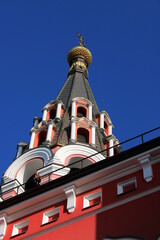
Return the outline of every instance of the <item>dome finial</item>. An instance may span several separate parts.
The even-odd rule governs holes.
[[[74,59],[74,64],[78,59],[78,62],[80,58],[85,60],[85,61],[87,65],[86,65],[87,67],[91,64],[92,58],[91,52],[87,49],[85,44],[83,40],[83,36],[81,34],[77,33],[77,35],[79,38],[80,39],[79,46],[77,46],[73,48],[68,52],[67,59],[68,62],[70,67],[72,66],[73,62]]]
[[[79,45],[82,47],[86,47],[86,46],[83,40],[83,36],[77,32],[77,34],[80,40]]]

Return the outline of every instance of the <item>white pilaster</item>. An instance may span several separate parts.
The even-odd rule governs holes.
[[[75,101],[72,101],[72,107],[71,116],[74,116],[75,117],[76,103]]]
[[[113,141],[112,137],[110,140],[109,138],[109,157],[113,156],[114,154]]]
[[[31,141],[30,139],[29,149],[33,148],[33,146],[35,138],[35,132],[33,131],[31,135]]]
[[[92,105],[89,105],[88,110],[88,119],[92,121]]]
[[[93,125],[91,129],[91,144],[94,145],[95,145],[95,126]]]
[[[43,116],[42,121],[45,121],[47,116],[47,109],[44,109],[43,112]]]
[[[62,103],[60,101],[57,105],[56,118],[60,119],[61,109]]]
[[[53,123],[50,123],[48,127],[47,135],[46,140],[47,141],[51,141],[52,130],[53,128]]]
[[[108,130],[108,135],[112,135],[112,127],[114,126],[110,125],[108,127],[109,132]]]
[[[100,116],[100,128],[104,129],[104,113],[101,113]]]
[[[75,141],[75,132],[76,124],[73,120],[71,123],[71,141]]]

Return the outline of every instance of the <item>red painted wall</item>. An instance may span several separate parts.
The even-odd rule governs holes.
[[[12,229],[14,224],[25,220],[29,220],[29,228],[25,234],[15,237],[15,239],[22,239],[22,237],[29,237],[32,239],[54,239],[59,240],[63,239],[70,240],[80,239],[93,240],[99,240],[103,239],[107,236],[114,237],[127,237],[127,236],[140,238],[147,240],[157,239],[160,234],[160,223],[159,219],[160,211],[160,206],[159,202],[160,196],[160,190],[155,191],[160,185],[160,164],[155,164],[153,167],[153,178],[151,182],[147,183],[144,179],[142,170],[116,180],[105,184],[101,187],[93,189],[77,196],[76,208],[72,214],[68,213],[66,206],[66,201],[61,202],[46,209],[44,209],[31,215],[19,220],[8,224],[6,235],[3,240],[11,239]],[[118,183],[134,177],[136,177],[137,181],[137,189],[128,193],[117,196],[117,183]],[[83,197],[89,194],[101,190],[102,188],[102,202],[99,204],[83,210]],[[43,213],[54,208],[60,206],[60,210],[59,219],[55,222],[50,223],[42,226],[42,221]],[[142,194],[146,194],[146,196],[142,196]],[[42,235],[40,238],[39,234]]]

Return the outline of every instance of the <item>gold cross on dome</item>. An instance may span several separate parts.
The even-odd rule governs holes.
[[[77,33],[78,36],[80,40],[79,45],[83,47],[87,47],[86,46],[83,40],[83,36],[81,34]]]

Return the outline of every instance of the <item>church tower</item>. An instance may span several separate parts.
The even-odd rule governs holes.
[[[88,81],[88,68],[92,60],[91,53],[84,45],[81,37],[80,46],[75,47],[70,50],[67,56],[67,60],[70,67],[68,74],[68,77],[56,99],[49,102],[43,109],[43,114],[42,118],[38,117],[34,117],[33,126],[30,131],[31,137],[29,145],[23,142],[20,142],[17,147],[17,153],[16,158],[3,175],[2,186],[3,199],[7,199],[12,196],[19,194],[14,188],[20,184],[22,185],[18,192],[23,192],[27,189],[32,188],[33,180],[36,172],[38,174],[41,180],[40,186],[51,180],[54,180],[72,172],[100,161],[117,153],[121,150],[120,146],[112,147],[118,144],[118,141],[112,133],[113,124],[107,112],[102,110],[100,113]],[[8,192],[11,188],[12,190]],[[5,193],[7,189],[7,194]]]
[[[120,199],[121,195],[128,192],[132,192],[130,197],[134,197],[134,192],[137,188],[137,178],[135,172],[139,170],[145,183],[152,181],[153,175],[151,160],[153,156],[150,153],[157,143],[157,141],[153,142],[151,147],[143,144],[143,148],[139,148],[137,151],[123,152],[118,140],[112,133],[113,124],[106,110],[100,111],[98,107],[88,81],[88,68],[92,61],[92,56],[90,51],[86,47],[80,34],[80,45],[73,48],[68,52],[67,59],[69,66],[68,77],[56,99],[49,102],[42,110],[42,117],[34,117],[33,126],[30,131],[31,137],[29,143],[21,142],[17,145],[17,152],[16,157],[13,162],[3,174],[1,186],[0,205],[0,239],[6,240],[11,238],[20,239],[54,239],[58,240],[65,239],[102,239],[109,234],[113,236],[117,235],[114,227],[109,225],[108,231],[105,227],[106,218],[109,210],[124,204],[125,197]],[[119,226],[119,234],[129,234],[134,235],[134,232],[123,232]],[[136,236],[141,236],[137,230]],[[117,193],[113,192],[117,187]],[[144,151],[148,151],[146,155]],[[136,154],[140,154],[139,158]]]

